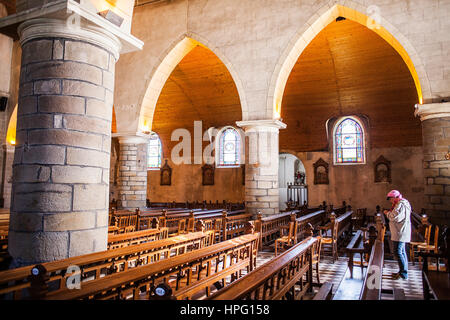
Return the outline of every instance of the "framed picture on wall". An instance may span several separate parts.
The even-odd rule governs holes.
[[[171,180],[172,168],[168,165],[168,161],[166,158],[165,162],[160,171],[160,185],[171,185]]]
[[[214,175],[215,167],[212,165],[205,164],[202,168],[202,185],[214,185]]]

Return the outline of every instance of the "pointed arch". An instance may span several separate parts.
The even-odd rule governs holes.
[[[270,82],[267,103],[267,115],[275,118],[279,118],[281,114],[281,106],[284,90],[289,76],[294,66],[302,53],[316,36],[329,24],[339,17],[345,17],[345,18],[359,23],[369,28],[391,45],[402,58],[409,70],[414,81],[416,87],[418,98],[420,104],[431,100],[431,93],[429,81],[423,64],[420,59],[418,54],[406,37],[401,34],[394,26],[378,15],[376,21],[361,12],[367,12],[370,14],[373,8],[364,6],[352,1],[340,0],[332,0],[329,4],[325,5],[314,14],[296,34],[292,39],[285,50],[276,66]]]
[[[215,47],[206,40],[197,35],[191,33],[185,34],[178,39],[173,44],[164,54],[160,64],[152,71],[150,79],[145,87],[147,88],[141,100],[139,119],[139,130],[144,131],[148,131],[152,130],[153,117],[158,99],[163,88],[167,80],[172,72],[182,59],[197,46],[201,46],[206,48],[215,54],[218,58],[225,66],[229,72],[236,86],[238,92],[241,108],[243,115],[249,112],[246,103],[243,86],[237,74],[229,60]]]
[[[16,138],[17,118],[17,113],[18,105],[16,104],[12,113],[9,120],[8,125],[6,137],[6,142],[11,145],[16,145]]]

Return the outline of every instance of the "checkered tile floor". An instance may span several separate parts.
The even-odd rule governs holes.
[[[421,266],[416,263],[413,267],[412,263],[408,263],[408,279],[406,280],[401,279],[395,280],[392,279],[392,275],[398,272],[399,268],[397,262],[392,260],[385,260],[383,271],[382,284],[382,289],[392,289],[396,288],[404,290],[406,299],[409,300],[423,300],[423,290],[422,283]],[[393,300],[392,295],[382,295],[382,300]]]
[[[344,257],[339,257],[339,259],[333,263],[331,257],[323,256],[319,264],[320,280],[321,284],[327,281],[333,282],[333,291],[334,299],[339,300],[354,300],[358,299],[366,269],[364,268],[362,274],[360,266],[354,266],[354,275],[351,279],[348,269],[348,258]],[[396,261],[392,260],[385,260],[383,271],[382,284],[383,289],[391,290],[395,288],[399,288],[404,289],[406,300],[423,300],[421,269],[420,264],[413,265],[409,262],[408,273],[408,280],[401,279],[397,280],[392,279],[392,275],[398,272],[398,265]],[[269,250],[265,250],[258,253],[256,266],[259,267],[269,261],[275,256],[273,251]],[[393,296],[388,294],[382,294],[382,300],[393,300]],[[315,269],[314,271],[314,281],[316,281]]]
[[[328,281],[333,283],[333,295],[337,289],[345,274],[347,267],[347,258],[340,258],[333,263],[332,259],[326,256],[321,258],[321,260],[319,263],[319,275],[321,284]],[[274,251],[259,251],[256,261],[256,266],[259,267],[275,257]],[[313,281],[316,282],[316,274],[314,268],[313,273]]]

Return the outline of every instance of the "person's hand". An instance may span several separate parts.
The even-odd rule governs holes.
[[[388,210],[384,210],[383,212],[386,216],[388,214]]]

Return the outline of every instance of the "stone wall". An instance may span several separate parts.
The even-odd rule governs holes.
[[[424,195],[424,205],[428,213],[432,218],[432,220],[438,222],[449,221],[450,217],[450,160],[446,160],[445,155],[450,152],[450,117],[438,119],[431,119],[422,121],[424,148],[424,157],[423,161],[425,190]]]
[[[424,193],[422,162],[422,147],[402,147],[400,148],[388,148],[372,149],[368,151],[368,162],[363,165],[333,165],[333,156],[328,152],[309,152],[296,154],[305,165],[308,189],[309,206],[318,206],[323,201],[336,206],[340,205],[344,200],[354,208],[365,208],[374,213],[376,204],[389,209],[390,205],[386,198],[387,193],[393,189],[397,189],[410,201],[414,211],[420,212],[423,207],[423,191]],[[392,163],[392,183],[382,182],[374,183],[374,163],[381,154]],[[314,185],[314,171],[313,164],[320,158],[324,159],[329,165],[329,185]]]
[[[231,202],[244,202],[244,187],[242,180],[243,168],[215,168],[214,185],[202,185],[202,165],[190,164],[192,165],[182,164],[178,165],[168,162],[172,169],[172,178],[170,186],[160,186],[160,170],[148,170],[147,198],[154,202],[170,202],[174,201],[179,202],[208,201],[216,202],[217,200],[221,202],[224,200]]]

